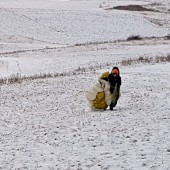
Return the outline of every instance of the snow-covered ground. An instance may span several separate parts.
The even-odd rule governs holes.
[[[0,77],[9,76],[13,74],[31,75],[46,72],[60,72],[66,69],[74,68],[78,68],[77,65],[91,64],[95,55],[95,60],[100,60],[96,57],[105,55],[110,60],[121,59],[123,53],[123,57],[130,55],[133,57],[137,50],[141,55],[150,53],[169,53],[169,42],[165,43],[161,42],[157,44],[162,44],[160,48],[157,46],[152,46],[153,42],[149,45],[137,47],[131,44],[126,47],[120,47],[120,44],[112,44],[112,51],[103,50],[102,54],[99,50],[96,51],[97,45],[89,47],[91,49],[84,49],[84,52],[79,52],[80,50],[73,47],[71,53],[64,52],[68,48],[60,50],[61,47],[74,46],[75,44],[100,43],[104,43],[104,48],[108,48],[104,42],[113,42],[117,40],[126,40],[129,36],[136,35],[143,37],[160,37],[167,36],[170,32],[170,19],[168,14],[155,12],[150,12],[143,14],[133,12],[110,10],[104,10],[104,8],[99,8],[100,4],[113,5],[125,3],[124,1],[53,1],[49,1],[47,4],[45,0],[39,0],[34,3],[31,1],[20,1],[10,0],[11,2],[4,1],[0,2],[0,16],[1,20],[0,29]],[[134,1],[135,4],[152,4],[148,2]],[[127,4],[132,4],[133,1],[126,1]],[[64,8],[65,6],[69,6],[69,10]],[[158,20],[164,25],[160,26]],[[47,50],[45,49],[53,48],[55,50]],[[167,8],[170,7],[167,2]],[[76,3],[78,7],[74,8]],[[95,51],[95,52],[89,53],[89,51]],[[81,57],[82,61],[78,62]],[[83,4],[84,9],[81,9]],[[86,59],[84,61],[84,55]]]
[[[83,68],[95,67],[97,64],[102,66],[108,64],[109,62],[111,66],[114,63],[119,62],[124,59],[133,58],[137,58],[141,56],[152,57],[165,55],[170,52],[170,41],[165,41],[163,45],[157,44],[149,44],[144,45],[136,44],[135,46],[127,43],[123,45],[119,44],[107,44],[95,45],[84,47],[77,47],[63,48],[48,50],[39,50],[34,52],[30,51],[22,53],[7,54],[0,58],[1,68],[0,77],[9,77],[13,74],[15,75],[19,74],[22,76],[26,75],[27,76],[32,76],[36,74],[43,73],[55,73],[72,72],[80,67]]]
[[[87,103],[84,97],[84,92],[97,81],[97,77],[101,74],[101,70],[95,73],[66,77],[55,78],[25,82],[18,84],[1,86],[1,121],[0,125],[1,131],[0,136],[0,155],[1,169],[59,169],[63,170],[70,169],[92,169],[96,170],[98,169],[123,170],[127,169],[138,170],[138,169],[147,170],[151,169],[158,170],[168,170],[170,166],[169,160],[170,156],[170,115],[170,99],[169,101],[170,91],[169,73],[170,64],[161,64],[157,65],[136,67],[121,67],[122,85],[122,95],[118,104],[114,111],[101,111],[91,112],[87,106]]]
[[[170,40],[164,36],[170,35],[170,19],[168,11],[170,7],[169,0],[126,1],[102,0],[29,0],[0,0],[0,77],[5,78],[16,75],[27,76],[43,73],[67,73],[82,69],[74,75],[67,75],[51,78],[32,80],[26,80],[19,83],[0,85],[0,169],[7,170],[21,170],[25,169],[34,170],[71,170],[107,170],[170,170],[170,98],[170,83],[169,79],[170,73],[170,66],[168,62],[144,64],[138,64],[127,66],[119,65],[122,79],[121,97],[114,111],[91,111],[83,93],[96,83],[102,72],[110,70],[117,62],[121,63],[122,60],[135,59],[141,56],[148,57],[167,56],[170,52]],[[127,4],[141,5],[162,11],[160,12],[144,12],[105,10],[117,5],[129,5]],[[148,38],[137,41],[125,41],[130,35],[137,35]],[[95,68],[92,72],[89,68]]]

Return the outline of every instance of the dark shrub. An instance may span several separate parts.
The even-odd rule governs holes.
[[[129,37],[128,36],[127,41],[137,40],[141,40],[143,38],[138,35],[133,35]]]

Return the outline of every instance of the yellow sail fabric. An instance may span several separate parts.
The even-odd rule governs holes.
[[[93,100],[93,104],[96,109],[104,109],[105,110],[108,106],[106,103],[105,99],[105,95],[104,91],[102,92],[98,92],[95,99]]]

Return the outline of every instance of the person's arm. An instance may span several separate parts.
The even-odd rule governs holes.
[[[118,92],[120,91],[121,81],[121,77],[119,77],[118,82],[117,80],[118,84],[117,86]]]
[[[122,84],[121,79],[121,78],[120,76],[119,84],[121,87],[121,82]]]

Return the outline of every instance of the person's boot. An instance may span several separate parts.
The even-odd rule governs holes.
[[[108,110],[113,111],[113,107],[109,107],[111,108]]]
[[[113,108],[116,106],[117,102],[118,101],[114,102],[113,104],[113,101],[110,105],[110,110],[113,111]]]
[[[109,110],[113,111],[113,103],[111,103],[110,106]]]

